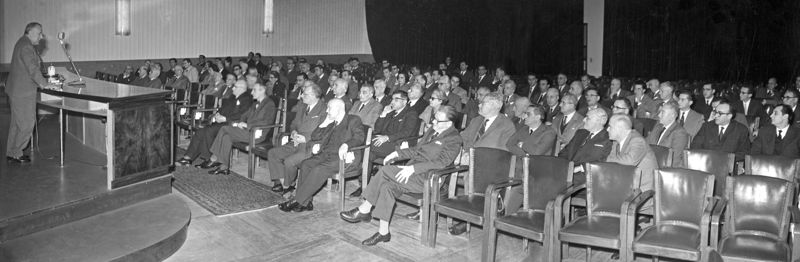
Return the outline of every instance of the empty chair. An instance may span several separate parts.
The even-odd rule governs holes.
[[[794,193],[794,187],[791,182],[777,178],[753,175],[728,177],[726,188],[727,201],[723,200],[723,208],[715,209],[712,219],[712,225],[718,225],[724,210],[725,217],[724,230],[728,234],[723,238],[719,240],[716,230],[712,230],[711,243],[725,261],[789,261],[792,257],[792,249],[787,242],[790,231],[790,216],[792,209],[796,212],[796,208],[792,206],[791,199]]]
[[[635,167],[613,163],[585,163],[586,184],[571,186],[555,199],[554,232],[558,232],[553,245],[553,261],[561,261],[562,250],[568,247],[566,243],[572,243],[586,246],[586,260],[588,261],[591,255],[591,247],[599,247],[619,250],[620,261],[628,261],[626,249],[627,243],[626,235],[621,226],[627,224],[627,217],[622,215],[621,210],[628,210],[627,204],[640,194],[638,187],[640,176]],[[569,198],[584,188],[587,192],[586,207],[587,215],[571,218],[567,212]]]
[[[687,169],[691,169],[709,173],[715,175],[715,181],[720,181],[715,184],[714,196],[723,197],[725,192],[725,183],[722,182],[734,171],[735,155],[731,153],[710,150],[688,149],[684,151],[684,163]]]
[[[800,159],[796,159],[782,156],[760,155],[745,155],[745,174],[754,175],[759,175],[780,178],[792,182],[797,182],[798,176],[800,176]]]
[[[656,171],[653,190],[645,192],[631,204],[628,211],[627,238],[633,240],[628,249],[628,259],[633,260],[636,253],[649,255],[657,258],[661,257],[695,261],[700,260],[702,248],[708,246],[708,238],[710,218],[713,206],[714,176],[708,173],[694,170],[675,168],[665,168]],[[634,209],[652,197],[654,204],[654,224],[642,230],[640,234],[634,236],[636,222]]]
[[[540,242],[543,246],[548,258],[553,256],[550,254],[552,241],[552,222],[554,209],[553,204],[555,197],[566,188],[572,184],[573,163],[565,159],[549,156],[528,156],[523,159],[523,181],[516,181],[514,186],[523,186],[523,208],[512,214],[496,217],[497,209],[487,209],[484,215],[487,219],[486,231],[487,235],[484,241],[482,256],[484,261],[494,261],[496,248],[497,230],[517,235]],[[496,190],[490,198],[494,199],[500,193]]]
[[[515,157],[510,152],[498,149],[478,147],[469,149],[469,171],[464,173],[465,189],[463,194],[441,199],[439,193],[439,187],[434,187],[431,196],[431,210],[429,225],[428,238],[432,247],[436,244],[437,223],[439,214],[462,220],[468,223],[484,226],[486,220],[484,216],[485,208],[496,208],[498,200],[485,197],[494,191],[511,185],[510,179],[513,175],[515,163]],[[455,175],[450,179],[456,179]]]
[[[658,165],[659,168],[665,168],[672,167],[673,152],[672,151],[669,147],[654,145],[650,145],[652,151],[654,152]]]

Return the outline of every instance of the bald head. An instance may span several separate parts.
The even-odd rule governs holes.
[[[346,93],[348,85],[348,81],[342,78],[338,79],[337,78],[334,82],[333,92],[336,97],[340,97],[344,95]]]
[[[345,104],[343,100],[338,98],[333,98],[327,102],[327,108],[326,112],[327,114],[327,118],[336,121],[341,121],[344,117],[346,113]]]
[[[625,114],[613,114],[610,119],[608,129],[609,139],[619,142],[624,141],[632,130],[632,121],[631,117]]]

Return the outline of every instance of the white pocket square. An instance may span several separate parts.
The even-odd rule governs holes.
[[[604,145],[600,144],[594,144],[594,146],[600,147],[604,147]]]
[[[434,141],[434,143],[438,145],[442,145],[443,144],[439,141]]]

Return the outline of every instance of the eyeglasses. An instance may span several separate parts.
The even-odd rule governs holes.
[[[431,97],[430,100],[438,100],[443,101],[443,99],[441,98],[435,97]]]
[[[613,108],[616,109],[624,110],[628,110],[629,109],[625,107],[621,107],[614,105]]]
[[[440,120],[434,119],[433,118],[432,123],[436,124],[437,123],[441,123],[452,122],[449,120]]]
[[[712,112],[719,115],[727,115],[732,113],[729,112],[721,112],[717,110],[716,110],[712,111]]]
[[[781,97],[784,99],[791,99],[796,98],[798,97],[786,96]]]
[[[406,100],[404,98],[400,97],[394,97],[391,99],[396,100]]]

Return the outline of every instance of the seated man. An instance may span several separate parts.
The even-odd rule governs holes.
[[[794,120],[794,115],[789,106],[781,104],[776,106],[773,110],[771,117],[771,121],[772,125],[767,125],[759,129],[758,134],[752,144],[750,154],[757,155],[776,155],[794,158],[800,158],[800,128],[791,124]]]
[[[249,126],[264,125],[274,124],[277,109],[273,101],[266,96],[266,85],[257,84],[252,91],[253,98],[257,101],[241,116],[240,121],[234,122],[229,126],[222,127],[216,137],[211,147],[212,156],[209,158],[213,161],[208,165],[201,167],[205,169],[214,168],[209,174],[220,175],[226,175],[230,174],[229,165],[231,149],[234,142],[250,142],[250,133]],[[260,137],[256,137],[256,143],[260,143],[269,137],[266,131]]]
[[[730,153],[734,153],[736,161],[743,161],[745,156],[750,150],[750,144],[748,128],[744,125],[735,121],[731,121],[736,115],[736,113],[728,102],[723,101],[718,104],[712,112],[710,116],[713,120],[703,124],[698,133],[691,141],[691,149],[702,149],[713,150]]]
[[[384,106],[377,101],[373,98],[375,91],[371,84],[366,83],[360,89],[358,96],[359,100],[354,103],[353,107],[349,110],[349,114],[356,115],[361,119],[363,124],[374,128],[375,123],[382,110]]]
[[[333,91],[333,98],[337,98],[341,100],[345,105],[346,110],[350,110],[353,104],[352,100],[348,97],[346,95],[348,88],[348,83],[346,80],[339,78],[334,81],[331,88]],[[326,100],[331,100],[330,98]]]
[[[524,173],[523,166],[523,158],[527,155],[553,155],[555,144],[557,137],[555,130],[543,124],[544,113],[540,107],[536,106],[528,106],[524,120],[525,125],[520,127],[508,141],[506,145],[510,151],[517,156],[515,177],[521,179]],[[521,206],[524,192],[522,187],[513,187],[505,204],[507,215],[516,212]],[[530,103],[528,97],[519,97],[518,101],[522,100],[525,103]]]
[[[286,144],[274,147],[268,151],[268,165],[270,173],[270,177],[273,181],[272,191],[279,193],[285,193],[294,190],[293,185],[297,176],[297,167],[299,163],[312,156],[307,144],[311,139],[312,134],[326,117],[326,107],[325,102],[322,98],[322,90],[315,84],[303,88],[300,94],[302,103],[298,104],[299,111],[296,116],[292,121],[288,129],[290,133],[289,140]]]
[[[601,109],[595,109],[587,112],[587,116],[584,120],[584,125],[583,129],[578,130],[573,138],[559,153],[560,158],[568,159],[574,162],[574,173],[573,184],[581,184],[585,183],[585,177],[583,167],[583,163],[605,161],[611,150],[612,143],[609,139],[609,135],[605,127],[608,117],[605,111]]]
[[[382,167],[376,176],[369,184],[365,193],[366,200],[358,207],[348,211],[341,212],[340,217],[349,223],[367,222],[371,221],[373,215],[380,220],[379,231],[361,243],[364,245],[371,246],[381,242],[388,242],[392,238],[389,229],[396,198],[406,193],[422,193],[426,182],[424,174],[432,170],[441,169],[453,163],[461,148],[462,139],[458,132],[453,126],[455,118],[455,110],[449,106],[442,106],[435,114],[433,125],[422,138],[418,144],[410,148],[397,150],[386,157],[384,161],[386,165]],[[404,165],[387,165],[396,160],[406,160],[410,160]]]
[[[475,92],[475,99],[470,99],[466,102],[465,107],[463,110],[467,117],[466,121],[468,123],[473,119],[479,116],[479,108],[478,106],[483,98],[490,93],[489,87],[479,87]]]
[[[218,112],[211,116],[211,124],[197,130],[192,137],[186,152],[182,158],[177,161],[177,165],[188,165],[192,163],[195,158],[199,157],[205,161],[198,166],[206,166],[211,164],[209,159],[211,155],[210,148],[220,129],[228,123],[239,121],[242,114],[249,109],[253,101],[253,97],[247,91],[246,81],[238,80],[233,89],[233,96],[223,99],[222,104]]]
[[[529,108],[531,105],[530,101],[527,97],[519,96],[512,103],[507,105],[511,107],[510,111],[505,114],[511,119],[514,124],[516,129],[526,126],[526,119],[528,114]],[[539,112],[541,113],[542,119],[544,119],[545,115],[544,111],[539,108]],[[541,122],[544,123],[544,121]]]
[[[145,86],[145,87],[149,85],[149,67],[145,65],[139,67],[136,78],[129,83],[129,85],[141,86]]]
[[[653,189],[653,172],[658,167],[655,155],[645,140],[639,133],[632,129],[632,122],[630,116],[622,114],[612,115],[609,121],[609,125],[608,129],[609,137],[613,142],[612,149],[605,161],[609,162],[632,166],[636,166],[641,175],[639,187],[642,192]]]
[[[344,103],[341,99],[335,98],[327,102],[327,118],[319,127],[331,129],[330,134],[320,142],[312,145],[311,151],[314,155],[300,163],[300,176],[295,197],[286,202],[279,204],[279,210],[286,212],[300,212],[313,210],[312,200],[317,191],[323,186],[327,179],[338,172],[339,159],[345,159],[349,148],[364,145],[366,137],[363,126],[358,116],[348,115]],[[359,154],[355,154],[353,163],[349,163],[348,168],[360,166]]]
[[[584,116],[577,112],[576,109],[577,100],[574,95],[570,94],[562,96],[560,107],[561,113],[554,117],[551,127],[552,126],[556,130],[562,147],[571,141],[576,131],[582,128]]]
[[[184,71],[183,67],[177,65],[173,67],[174,77],[168,78],[165,85],[165,89],[172,90],[185,90],[189,88],[190,83],[188,79],[183,72]],[[182,98],[177,98],[180,99]]]
[[[161,68],[160,64],[153,64],[153,70],[151,70],[148,76],[149,76],[149,80],[147,82],[147,86],[151,88],[157,89],[161,89],[162,87],[162,83],[160,77],[161,72]]]
[[[662,146],[670,148],[673,153],[671,167],[683,167],[683,150],[687,147],[690,138],[689,134],[677,120],[678,114],[678,106],[674,103],[667,103],[660,107],[658,118],[658,122],[653,128],[646,139],[649,144]]]

